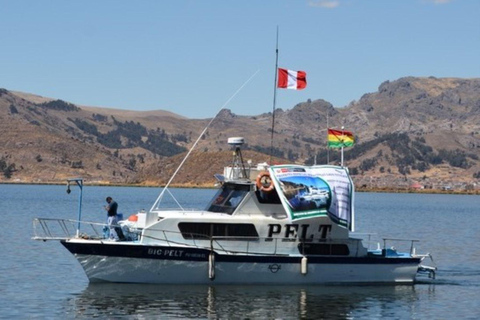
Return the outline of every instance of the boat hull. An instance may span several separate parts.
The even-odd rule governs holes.
[[[388,284],[413,283],[421,258],[357,257],[336,257],[308,256],[302,272],[302,256],[267,256],[220,254],[214,254],[213,260],[209,250],[197,248],[162,246],[153,246],[116,243],[81,243],[62,241],[63,245],[77,258],[91,282],[147,283],[164,284],[323,284],[367,284],[375,283]]]

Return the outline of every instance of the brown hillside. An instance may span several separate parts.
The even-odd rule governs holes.
[[[406,187],[414,181],[429,186],[440,187],[447,184],[464,188],[478,185],[480,174],[480,79],[434,78],[408,77],[382,83],[377,92],[368,93],[344,108],[334,108],[329,102],[319,99],[299,103],[288,110],[276,110],[275,134],[273,143],[275,155],[297,163],[312,163],[315,155],[325,162],[327,121],[332,128],[344,127],[355,134],[357,140],[354,148],[346,149],[346,163],[355,174],[354,179],[361,185],[388,187]],[[115,183],[129,183],[162,184],[166,182],[187,150],[193,145],[210,119],[189,119],[161,110],[140,112],[114,109],[76,106],[63,102],[51,105],[43,105],[54,99],[0,89],[0,119],[2,159],[4,166],[14,165],[14,169],[7,172],[10,177],[0,175],[0,181],[56,182],[68,176],[81,175],[91,180]],[[229,136],[244,136],[247,143],[243,149],[270,154],[272,113],[266,113],[255,116],[238,116],[230,110],[223,109],[200,140],[194,154],[177,176],[177,183],[197,184],[191,180],[210,181],[212,174],[222,171],[223,163],[230,161],[222,155],[232,152],[226,142]],[[338,162],[338,150],[330,150],[330,163]],[[259,156],[261,163],[270,156]]]
[[[233,149],[229,151],[201,152],[192,152],[179,170],[177,175],[172,181],[172,186],[208,187],[212,187],[216,181],[214,174],[223,174],[224,167],[232,165],[233,159]],[[186,156],[186,153],[172,157],[163,159],[145,167],[137,175],[138,183],[146,185],[165,185],[170,179]],[[242,152],[244,162],[251,161],[252,166],[269,161],[269,156],[256,152],[247,150]],[[284,163],[288,160],[277,158],[273,158],[274,163]]]

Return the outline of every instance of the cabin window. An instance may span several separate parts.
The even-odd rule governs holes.
[[[248,193],[250,190],[250,185],[246,185],[230,184],[227,183],[222,186],[207,207],[207,211],[214,212],[220,212],[230,214],[232,214],[240,203]]]
[[[303,242],[298,245],[299,252],[306,255],[334,255],[336,256],[349,255],[349,247],[345,244],[340,244],[318,243],[307,243]]]
[[[258,234],[254,225],[252,224],[238,224],[216,223],[179,223],[178,226],[181,233],[184,239],[192,239],[205,240],[214,237],[222,238],[222,240],[258,240]]]
[[[273,190],[269,192],[265,192],[258,190],[255,193],[259,202],[265,204],[281,204],[281,201],[277,192],[274,187],[274,189]]]

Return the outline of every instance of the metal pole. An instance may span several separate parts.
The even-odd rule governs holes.
[[[345,166],[344,165],[344,126],[342,126],[342,139],[341,144],[342,142],[341,149],[341,167]]]
[[[78,217],[77,236],[78,238],[80,234],[80,226],[82,207],[83,189],[83,179],[81,179],[76,181],[80,189],[79,200]]]
[[[329,145],[328,137],[329,123],[329,114],[327,109],[327,166],[329,163],[329,148],[330,150]]]
[[[69,195],[70,191],[70,182],[74,182],[79,186],[80,190],[79,197],[78,216],[77,228],[76,233],[76,237],[78,238],[80,234],[81,216],[82,209],[83,189],[83,178],[75,178],[71,179],[67,179],[67,192]]]
[[[278,67],[278,47],[279,29],[277,25],[276,40],[276,60],[275,67],[274,88],[273,108],[272,115],[272,123],[271,142],[270,163],[271,164],[272,164],[273,150],[273,140],[274,134],[275,114],[276,103],[277,87]]]

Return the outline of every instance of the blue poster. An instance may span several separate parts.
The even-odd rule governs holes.
[[[334,222],[353,231],[353,183],[346,168],[334,166],[309,166],[279,165],[270,168],[274,183],[284,207],[289,214],[292,220],[328,215]]]

